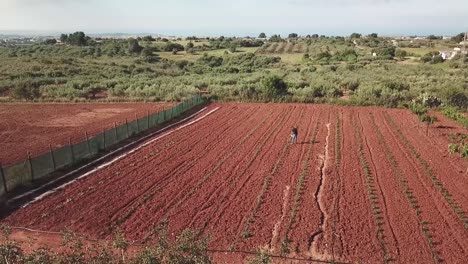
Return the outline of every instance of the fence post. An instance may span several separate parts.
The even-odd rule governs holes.
[[[0,173],[4,188],[6,194],[7,191],[8,193],[7,185],[4,172],[3,167],[0,161]]]
[[[29,169],[30,167],[31,180],[34,180],[34,172],[31,159],[31,155],[28,149],[27,153],[28,159]]]
[[[147,109],[147,129],[149,129],[150,128],[149,123],[150,123],[149,120],[149,112]]]
[[[137,123],[137,128],[138,134],[140,132],[140,128],[137,116],[137,114],[135,114],[135,119]]]
[[[85,131],[86,142],[87,144],[88,154],[91,154],[90,150],[90,146],[88,134],[86,130]]]
[[[115,140],[118,141],[118,137],[116,128],[117,126],[115,121],[114,123],[114,130]]]
[[[53,166],[54,172],[56,169],[56,164],[54,154],[52,150],[51,144],[49,144],[49,146],[51,161]]]
[[[69,147],[72,159],[72,164],[76,163],[75,162],[74,152],[72,143],[71,141],[71,137],[69,137]]]
[[[127,118],[125,118],[126,131],[127,139],[130,135],[129,134],[128,122]]]
[[[104,128],[103,130],[103,148],[105,151],[106,147],[106,136],[105,132],[106,132]]]

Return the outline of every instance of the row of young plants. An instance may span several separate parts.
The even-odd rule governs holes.
[[[450,142],[448,146],[449,152],[451,155],[457,153],[463,158],[467,158],[468,160],[468,134],[458,133],[456,134],[450,134],[449,137]]]
[[[201,187],[204,183],[210,179],[227,160],[232,157],[255,132],[265,123],[267,119],[264,119],[260,122],[243,137],[234,148],[231,149],[226,155],[219,159],[217,164],[206,173],[188,192],[184,192],[182,197],[175,198],[173,201],[177,201],[173,204],[169,203],[165,209],[165,213],[162,219],[166,219],[173,210],[180,207],[180,205],[195,194]],[[153,234],[150,232],[145,239],[150,238]]]
[[[138,201],[129,207],[127,205],[126,211],[123,213],[115,220],[111,224],[112,228],[115,228],[124,222],[144,204],[151,199],[158,193],[165,188],[168,183],[164,183],[158,182],[156,188],[152,188],[146,193],[141,195]],[[204,156],[200,156],[196,158],[198,159],[193,159],[184,164],[184,165],[177,168],[178,171],[184,168],[190,168]],[[169,143],[169,144],[162,146],[162,148],[157,149],[150,154],[152,156],[157,155],[165,149],[172,148],[173,142]],[[225,122],[219,124],[219,128],[225,124],[228,124],[231,120],[222,116],[220,116],[220,120],[225,120]],[[196,141],[191,144],[192,147],[196,146],[199,143],[205,138],[199,137]],[[207,152],[217,146],[214,144],[211,146],[205,146],[205,151]],[[230,112],[226,112],[226,116],[228,116]],[[170,159],[174,157],[166,157]],[[176,172],[172,172],[173,176]],[[189,135],[188,138],[192,138]],[[179,143],[180,146],[180,140]]]
[[[274,123],[274,128],[267,130],[269,131],[266,135],[262,137],[262,141],[257,145],[253,154],[252,155],[248,154],[249,155],[245,155],[251,158],[246,164],[243,170],[237,174],[238,176],[232,175],[217,188],[223,188],[226,186],[233,186],[235,180],[240,180],[241,176],[245,174],[252,164],[256,161],[258,156],[266,144],[275,133],[278,132],[278,128],[283,127],[284,123],[291,114],[292,110],[288,112],[284,112],[282,116],[278,117],[279,121]],[[225,192],[221,197],[217,197],[218,201],[220,201],[212,212],[206,219],[202,226],[201,231],[204,231],[207,225],[215,219],[216,222],[219,218],[219,214],[216,218],[214,215],[215,213],[219,213],[219,208],[228,197],[227,197],[231,192]],[[235,241],[231,247],[234,248]]]
[[[377,125],[375,121],[374,115],[370,112],[370,117],[375,131],[376,131],[378,137],[381,145],[384,149],[384,151],[391,165],[393,171],[398,181],[401,190],[404,194],[406,198],[415,212],[421,230],[425,237],[427,242],[430,249],[433,260],[437,263],[441,262],[442,260],[439,256],[437,251],[435,247],[435,243],[433,240],[433,236],[428,225],[428,221],[424,220],[421,214],[421,210],[419,205],[417,199],[410,188],[406,179],[405,174],[399,166],[397,161],[395,157],[390,150],[389,146],[387,144],[381,131]]]
[[[452,195],[444,186],[434,173],[427,162],[403,134],[401,130],[390,116],[386,113],[384,113],[385,117],[387,121],[396,133],[399,138],[414,157],[420,164],[423,168],[426,176],[431,180],[433,184],[439,191],[450,206],[461,222],[466,229],[468,229],[468,219],[460,205],[456,202]]]
[[[341,134],[341,127],[340,122],[338,114],[336,117],[335,128],[335,165],[337,168],[340,167],[341,163],[341,139],[342,141]]]
[[[276,174],[283,163],[284,159],[290,148],[290,143],[286,142],[283,147],[277,160],[271,171],[266,176],[263,182],[262,187],[257,197],[257,200],[250,216],[246,219],[243,230],[242,235],[243,238],[249,238],[253,236],[251,232],[251,225],[254,221],[254,220],[257,215],[258,211],[263,203],[267,191],[271,185],[272,177]],[[298,119],[302,118],[304,114],[304,110],[302,109]]]
[[[338,189],[335,195],[334,205],[332,219],[333,217],[331,226],[333,234],[336,234],[336,225],[339,220],[339,212],[340,214],[339,205],[341,196],[342,180],[342,175],[340,175],[341,157],[342,153],[341,152],[341,143],[342,139],[340,117],[339,119],[339,112],[336,116],[335,127],[335,161],[334,166],[335,164],[336,178],[336,186],[338,186]],[[335,261],[335,242],[338,236],[334,235],[332,237],[332,257]]]
[[[374,220],[377,226],[377,238],[384,254],[384,259],[382,260],[386,263],[390,262],[393,259],[387,247],[385,239],[384,228],[384,223],[383,219],[381,206],[379,200],[377,196],[377,190],[375,184],[375,180],[365,156],[364,150],[364,146],[361,132],[358,127],[354,118],[352,120],[355,131],[355,135],[358,142],[358,149],[357,153],[359,158],[361,167],[363,170],[365,177],[368,197],[370,202]]]
[[[448,117],[458,122],[464,126],[466,128],[468,128],[468,117],[458,111],[457,110],[456,108],[452,107],[445,107],[442,111],[443,114]]]
[[[303,192],[304,184],[307,175],[309,171],[310,163],[310,159],[314,143],[316,139],[320,125],[320,121],[317,121],[314,131],[309,143],[310,145],[305,158],[302,171],[295,190],[294,200],[289,221],[286,227],[285,237],[282,242],[281,247],[281,251],[284,255],[290,253],[289,245],[291,240],[289,237],[290,230],[295,221],[301,201],[301,196]],[[320,112],[319,115],[320,117]]]
[[[413,103],[414,104],[410,105],[410,109],[413,113],[417,115],[420,122],[422,122],[426,124],[426,137],[428,134],[429,126],[431,125],[438,120],[436,116],[432,116],[428,114],[428,110],[425,106],[421,104]],[[418,126],[419,128],[419,123]]]

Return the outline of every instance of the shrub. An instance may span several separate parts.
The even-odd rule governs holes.
[[[175,52],[182,51],[184,50],[184,46],[178,43],[168,42],[167,42],[163,49],[164,51],[169,52]]]
[[[273,98],[282,95],[286,95],[287,93],[287,85],[281,77],[274,75],[273,76],[269,76],[265,77],[262,81],[263,89],[262,91],[264,95],[268,98]]]
[[[449,105],[464,109],[467,109],[468,107],[468,98],[465,92],[455,89],[451,89],[446,92],[447,100]]]
[[[12,92],[12,97],[18,99],[34,100],[40,97],[40,94],[39,85],[36,83],[28,81],[24,81],[26,82],[21,82],[14,86],[11,92]]]

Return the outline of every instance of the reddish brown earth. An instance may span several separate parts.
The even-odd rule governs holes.
[[[226,251],[214,254],[216,260],[234,263],[248,257],[247,253],[262,248],[275,255],[285,255],[283,259],[275,258],[275,262],[294,262],[294,258],[351,263],[439,263],[463,263],[468,256],[468,194],[468,175],[463,173],[468,167],[468,161],[447,154],[448,134],[454,132],[468,133],[461,126],[441,116],[427,135],[423,124],[418,128],[417,120],[408,110],[342,107],[319,105],[287,104],[213,104],[197,116],[202,117],[207,111],[219,109],[197,122],[176,130],[112,164],[24,208],[18,210],[2,221],[7,224],[48,231],[59,231],[67,228],[95,239],[110,239],[115,229],[122,230],[129,240],[142,243],[151,243],[155,237],[154,229],[164,222],[168,222],[169,234],[174,237],[186,228],[197,229],[210,238],[209,249]],[[299,127],[298,144],[292,145],[287,142],[292,125]]]
[[[106,103],[72,104],[60,104],[56,103],[38,104],[9,103],[0,105],[0,150],[0,162],[5,165],[26,159],[28,150],[33,157],[49,151],[49,143],[53,149],[68,145],[70,137],[73,143],[75,143],[85,140],[85,130],[91,136],[101,133],[105,129],[113,128],[114,122],[121,125],[125,120],[132,121],[137,117],[139,118],[147,115],[147,113],[155,113],[170,108],[172,104],[166,103]]]

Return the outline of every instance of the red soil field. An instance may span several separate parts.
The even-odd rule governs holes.
[[[75,143],[85,140],[85,131],[91,136],[102,133],[103,129],[113,128],[114,122],[121,125],[127,118],[129,122],[135,120],[136,115],[139,118],[147,115],[147,113],[155,113],[170,108],[172,104],[166,103],[101,103],[69,104],[48,103],[46,104],[16,103],[8,104],[0,104],[0,150],[0,162],[4,165],[8,165],[26,159],[28,150],[33,157],[49,151],[49,144],[55,149],[68,144],[70,137],[73,143]]]
[[[261,247],[276,255],[282,254],[286,257],[277,261],[292,262],[298,258],[303,259],[352,263],[464,263],[468,255],[468,173],[468,161],[447,153],[448,134],[458,132],[467,133],[466,129],[442,116],[426,133],[424,125],[418,126],[417,118],[407,110],[296,104],[211,104],[199,117],[211,110],[218,110],[188,126],[178,129],[119,160],[13,213],[1,221],[10,225],[56,232],[67,228],[95,239],[111,239],[115,229],[121,230],[129,240],[140,243],[149,243],[155,239],[154,229],[167,221],[170,235],[174,237],[186,228],[197,229],[210,238],[209,249],[228,251],[214,255],[216,261],[237,262]],[[293,145],[288,142],[290,131],[295,124],[299,129],[298,144]]]

